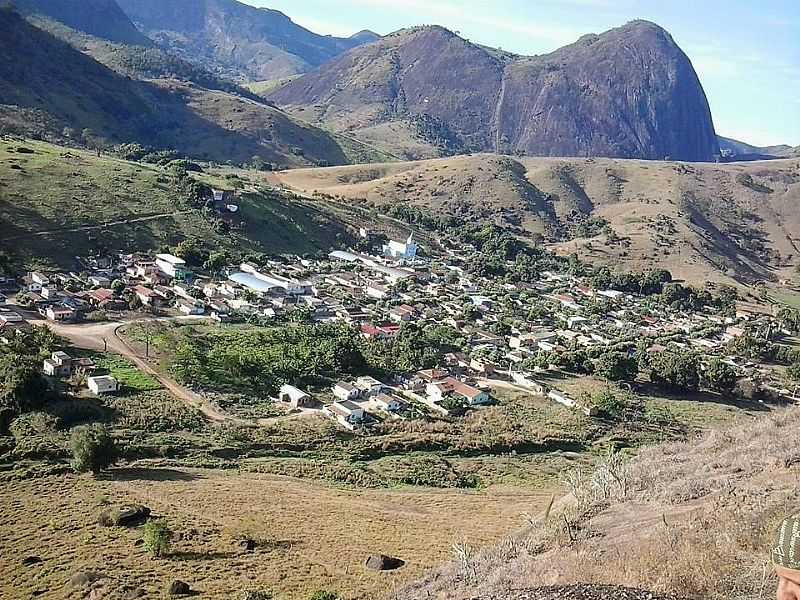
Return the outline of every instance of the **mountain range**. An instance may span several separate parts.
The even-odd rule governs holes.
[[[90,128],[111,144],[133,142],[160,147],[174,147],[197,158],[242,162],[257,155],[285,167],[392,158],[404,160],[483,152],[523,156],[594,156],[695,161],[738,160],[791,156],[797,151],[788,147],[760,148],[716,135],[707,99],[690,61],[666,31],[651,22],[636,21],[598,35],[590,34],[565,47],[543,56],[521,56],[475,44],[440,26],[426,26],[402,30],[383,37],[366,30],[348,38],[318,35],[296,24],[283,13],[228,0],[15,0],[14,6],[31,23],[0,42],[8,62],[0,79],[0,123],[13,132],[31,133],[64,143],[63,130]],[[71,72],[53,67],[59,63],[70,65]]]
[[[547,156],[598,156],[699,161],[713,160],[720,152],[708,103],[692,64],[667,32],[653,23],[637,21],[599,35],[587,35],[570,45],[544,56],[520,57],[474,44],[439,26],[408,29],[350,51],[274,91],[269,98],[296,115],[317,124],[348,133],[385,150],[409,158],[478,151]],[[408,152],[408,139],[422,141]]]
[[[258,8],[232,0],[117,0],[120,6],[142,31],[162,47],[191,60],[199,60],[211,67],[240,80],[273,80],[309,71],[345,51],[378,38],[377,34],[365,30],[347,39],[318,35],[294,23],[289,17],[278,11]]]

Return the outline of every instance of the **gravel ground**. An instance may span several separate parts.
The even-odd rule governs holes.
[[[481,598],[477,600],[682,600],[676,596],[668,595],[657,595],[647,591],[611,586],[572,585],[574,586],[559,586],[512,592],[501,596],[494,596]]]

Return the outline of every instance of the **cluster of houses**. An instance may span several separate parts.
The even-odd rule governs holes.
[[[391,339],[409,322],[429,327],[448,325],[461,335],[462,352],[445,355],[436,369],[407,375],[403,380],[386,385],[366,377],[336,384],[331,393],[336,400],[324,408],[326,413],[347,429],[358,427],[383,414],[401,419],[411,403],[449,414],[460,407],[485,405],[490,399],[485,382],[499,377],[567,406],[584,409],[564,393],[541,384],[543,367],[530,368],[531,360],[544,352],[558,353],[581,348],[601,348],[632,341],[648,340],[650,352],[660,352],[666,345],[723,357],[743,376],[773,377],[772,371],[745,359],[726,355],[726,345],[754,324],[772,322],[773,316],[760,307],[741,304],[736,315],[725,315],[715,309],[687,312],[663,306],[644,297],[612,289],[595,289],[584,279],[563,273],[543,272],[537,281],[508,284],[470,274],[468,267],[472,248],[446,248],[446,255],[434,261],[420,257],[412,236],[404,241],[390,241],[374,254],[338,250],[321,259],[286,258],[234,265],[216,274],[193,272],[181,258],[168,254],[133,254],[92,261],[79,272],[45,274],[33,271],[18,281],[0,280],[0,342],[30,326],[16,311],[1,305],[17,284],[40,313],[49,320],[72,321],[91,310],[119,311],[129,308],[134,297],[145,310],[209,317],[221,323],[252,316],[269,320],[301,310],[304,318],[316,322],[340,321],[352,325],[367,339]],[[316,404],[305,392],[287,386],[281,390],[281,399],[297,409]]]
[[[364,429],[382,417],[402,419],[415,404],[446,415],[458,414],[459,409],[487,404],[491,400],[489,390],[471,385],[466,378],[444,369],[430,369],[414,373],[388,384],[369,376],[363,376],[351,381],[338,381],[330,390],[333,400],[323,404],[321,412],[348,430]],[[283,385],[279,394],[279,400],[296,409],[313,408],[319,405],[311,395],[293,386]]]
[[[112,375],[94,375],[96,368],[95,362],[88,358],[74,358],[62,351],[57,351],[52,353],[51,357],[44,360],[42,368],[43,374],[54,379],[67,379],[78,373],[85,375],[86,386],[91,393],[97,396],[115,393],[121,389],[118,382]]]

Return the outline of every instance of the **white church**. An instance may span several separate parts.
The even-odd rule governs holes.
[[[403,260],[408,261],[415,260],[418,248],[417,244],[413,240],[413,232],[405,242],[391,241],[387,244],[383,246],[383,252],[385,257],[397,260]]]

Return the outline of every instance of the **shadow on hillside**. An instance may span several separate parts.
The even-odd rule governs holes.
[[[671,393],[658,386],[648,383],[640,383],[635,386],[636,393],[645,396],[666,399],[674,401],[696,402],[713,403],[733,407],[742,410],[762,412],[768,412],[781,404],[778,403],[760,402],[756,400],[752,400],[708,392],[689,392]]]
[[[194,481],[202,478],[197,475],[174,469],[148,468],[120,468],[107,472],[108,479],[119,481]]]

